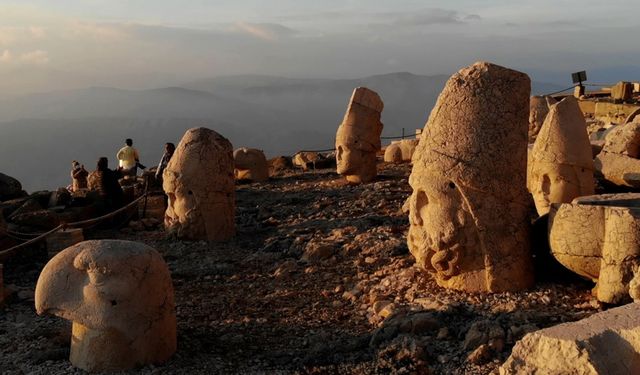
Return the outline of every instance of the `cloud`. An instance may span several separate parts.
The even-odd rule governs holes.
[[[259,39],[272,42],[284,37],[295,34],[294,30],[280,24],[268,23],[250,23],[241,21],[233,24],[232,31],[233,31],[247,34]]]
[[[19,65],[28,65],[32,66],[37,65],[44,65],[48,64],[50,60],[47,52],[42,50],[37,50],[26,52],[16,55],[12,51],[5,49],[0,56],[0,63],[4,64]]]
[[[73,36],[90,37],[102,40],[113,40],[117,41],[126,38],[128,34],[122,24],[105,24],[90,22],[77,21],[72,23],[68,30]]]

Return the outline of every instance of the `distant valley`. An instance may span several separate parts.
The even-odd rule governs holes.
[[[385,104],[382,120],[384,124],[383,136],[398,136],[404,127],[408,134],[423,126],[448,76],[423,76],[406,73],[394,73],[349,80],[300,79],[253,75],[224,77],[194,81],[174,87],[138,91],[99,87],[29,95],[0,101],[0,172],[19,178],[27,192],[69,185],[70,162],[77,159],[92,171],[99,156],[108,156],[111,168],[115,166],[115,154],[126,138],[132,138],[141,155],[141,162],[149,167],[158,163],[164,142],[178,142],[186,129],[199,126],[212,128],[228,138],[235,147],[247,146],[263,149],[269,157],[292,154],[301,149],[332,148],[336,129],[341,120],[353,88],[363,85],[379,92]],[[556,85],[533,82],[533,94],[550,92],[563,88]]]

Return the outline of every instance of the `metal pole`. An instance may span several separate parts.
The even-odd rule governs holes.
[[[405,137],[405,129],[403,126],[402,131],[402,139],[406,138]]]

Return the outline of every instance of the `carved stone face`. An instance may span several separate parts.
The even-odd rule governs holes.
[[[235,199],[234,166],[232,147],[229,141],[214,131],[204,128],[188,129],[163,173],[163,188],[168,197],[168,207],[165,214],[165,227],[179,237],[188,239],[222,241],[227,240],[235,234]]]
[[[124,370],[141,364],[158,363],[167,360],[176,350],[176,325],[172,282],[168,269],[161,256],[153,249],[141,243],[115,240],[84,241],[60,252],[43,269],[36,287],[36,309],[39,314],[53,314],[73,322],[70,361],[77,367],[90,371]]]
[[[378,94],[366,88],[361,87],[355,89],[352,96],[346,113],[342,123],[338,128],[335,141],[337,170],[338,174],[344,175],[348,181],[356,183],[372,181],[376,174],[376,155],[380,147],[380,136],[383,126],[380,120],[383,104]]]
[[[549,212],[551,203],[568,202],[577,197],[593,191],[593,171],[577,166],[564,164],[546,163],[537,163],[532,166],[529,176],[530,180],[529,184],[538,213],[543,214]]]
[[[459,187],[452,181],[442,177],[435,173],[426,173],[419,177],[412,175],[409,181],[413,191],[410,200],[410,228],[408,238],[408,245],[418,264],[430,272],[435,272],[437,278],[446,281],[449,286],[458,288],[463,287],[462,283],[476,283],[480,287],[485,284],[484,261],[484,255],[481,249],[478,233],[471,211]],[[463,280],[458,281],[464,269]]]

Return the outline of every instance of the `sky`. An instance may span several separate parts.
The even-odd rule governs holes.
[[[32,92],[95,86],[109,86],[125,88],[148,88],[174,85],[206,77],[248,74],[262,74],[301,78],[357,78],[377,74],[406,71],[418,74],[449,74],[478,60],[485,60],[527,72],[535,79],[546,81],[568,80],[572,71],[604,72],[617,69],[631,75],[638,71],[640,52],[638,48],[640,2],[633,0],[554,0],[523,1],[507,0],[451,0],[447,1],[413,0],[234,0],[32,0],[10,1],[0,0],[0,97]]]

